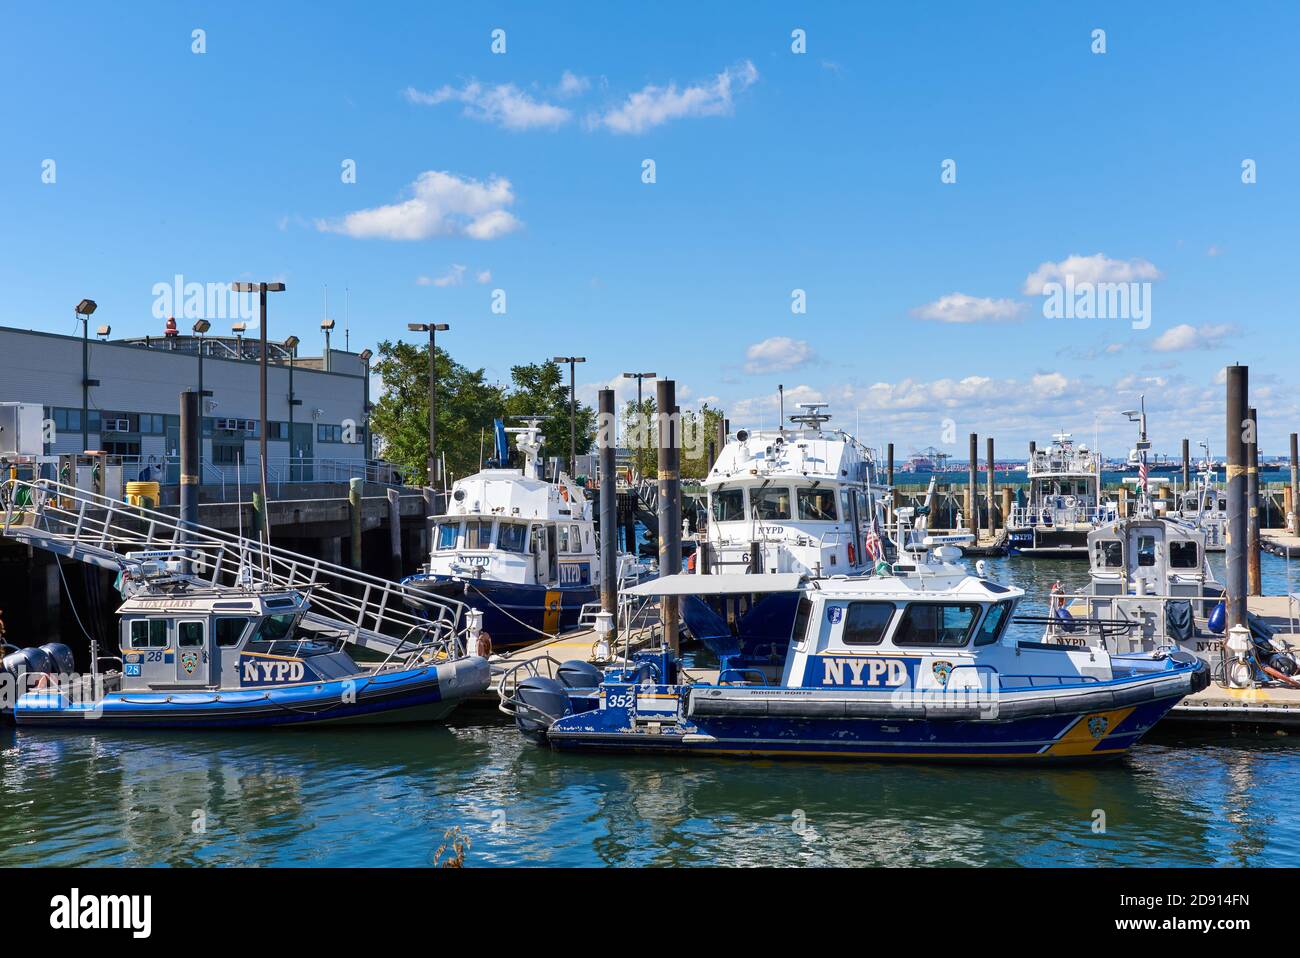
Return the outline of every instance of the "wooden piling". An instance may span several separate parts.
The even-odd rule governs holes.
[[[1293,535],[1300,535],[1300,519],[1296,519],[1296,511],[1300,506],[1300,455],[1298,455],[1298,435],[1294,431],[1290,436],[1290,486],[1292,507],[1288,514],[1289,530]]]
[[[987,530],[990,540],[994,538],[996,530],[995,495],[994,441],[993,437],[988,437],[986,441],[987,455]]]
[[[681,518],[678,425],[678,411],[675,400],[675,381],[661,378],[657,383],[658,435],[658,502],[657,507],[659,530],[659,576],[674,575],[681,571]],[[679,599],[675,596],[662,596],[661,601],[661,618],[666,646],[675,654],[679,651],[679,636],[678,627]]]
[[[1248,595],[1257,596],[1262,594],[1261,583],[1260,550],[1260,510],[1258,452],[1258,429],[1257,410],[1251,406],[1248,415],[1250,422],[1250,441],[1247,445],[1247,559]]]
[[[1185,438],[1182,441],[1182,484],[1183,492],[1186,493],[1190,488],[1190,448],[1189,439]]]
[[[353,569],[360,570],[362,562],[362,493],[364,480],[360,478],[351,478],[349,482],[349,491],[348,495],[350,526],[350,564]]]
[[[386,492],[390,542],[390,576],[395,581],[400,581],[403,575],[402,535],[400,509],[400,495],[398,490],[390,487]]]
[[[1246,431],[1249,427],[1248,410],[1248,366],[1233,365],[1226,367],[1226,477],[1227,509],[1225,606],[1228,627],[1245,625],[1247,614],[1247,544]]]
[[[600,490],[599,538],[600,542],[601,603],[602,612],[617,614],[617,493],[615,469],[615,395],[613,389],[603,389],[598,392],[598,414],[597,441],[599,458]]]
[[[969,436],[968,478],[967,501],[969,508],[967,519],[968,531],[977,543],[979,534],[979,513],[977,492],[978,486],[977,470],[978,466],[978,434],[971,432]]]

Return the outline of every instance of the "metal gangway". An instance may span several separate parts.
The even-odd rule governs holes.
[[[294,590],[310,595],[310,608],[304,623],[339,640],[391,656],[438,650],[453,658],[465,653],[462,631],[467,624],[468,605],[452,599],[429,595],[382,578],[303,555],[253,539],[196,524],[184,524],[177,517],[48,480],[29,481],[10,479],[0,485],[3,524],[0,534],[36,548],[119,572],[141,571],[142,559],[127,557],[126,552],[154,553],[158,560],[180,560],[188,564],[188,579],[207,588],[238,593],[254,587]]]

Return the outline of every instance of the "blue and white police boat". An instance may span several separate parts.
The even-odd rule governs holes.
[[[1028,493],[1024,503],[1014,506],[1006,524],[1009,550],[1014,554],[1043,557],[1087,557],[1087,534],[1102,523],[1113,520],[1117,514],[1117,506],[1104,498],[1101,488],[1101,457],[1083,444],[1076,445],[1070,433],[1062,432],[1054,435],[1051,445],[1045,449],[1036,449],[1027,464]]]
[[[1008,629],[1023,592],[971,574],[956,562],[965,536],[931,536],[887,568],[870,574],[813,577],[799,572],[753,573],[747,590],[796,593],[798,609],[785,645],[762,663],[747,655],[729,631],[702,637],[719,657],[718,670],[690,668],[669,648],[634,654],[604,671],[583,662],[548,663],[535,659],[520,663],[500,683],[501,708],[527,737],[558,750],[685,753],[729,756],[938,761],[1033,762],[1098,759],[1122,755],[1184,696],[1208,684],[1206,664],[1185,653],[1152,652],[1127,655],[1019,639]],[[744,577],[674,575],[628,589],[632,596],[726,594]],[[913,510],[899,509],[900,528]]]
[[[359,663],[347,650],[368,630],[314,608],[309,592],[251,584],[245,588],[215,588],[189,577],[162,572],[128,575],[120,611],[120,655],[101,657],[94,648],[90,673],[77,674],[71,650],[60,644],[16,650],[0,660],[0,682],[12,702],[11,718],[21,728],[74,727],[89,731],[108,729],[237,729],[431,721],[445,718],[459,703],[488,689],[491,674],[485,658],[460,653],[461,642],[475,637],[447,631],[439,620],[415,623],[398,639],[374,641],[389,644],[388,656],[377,662]]]
[[[550,480],[545,476],[541,451],[545,441],[538,419],[530,419],[520,428],[506,428],[499,419],[495,425],[496,456],[486,468],[453,484],[446,513],[435,517],[430,560],[417,574],[402,580],[406,588],[471,604],[483,612],[483,628],[495,653],[515,649],[578,627],[585,608],[598,601],[601,571],[592,507],[583,487],[561,470]],[[620,580],[635,581],[649,569],[633,556],[620,554],[616,566]],[[508,433],[515,435],[519,468],[509,468]]]
[[[813,577],[866,574],[892,554],[892,544],[881,532],[888,527],[887,508],[893,493],[879,478],[876,453],[843,430],[827,428],[826,403],[799,403],[800,412],[789,417],[789,424],[772,431],[737,430],[728,440],[703,482],[708,495],[708,529],[694,562],[695,573],[742,577],[733,591],[706,592],[684,597],[681,612],[691,633],[713,632],[719,619],[731,624],[733,632],[748,646],[785,645],[800,600],[797,592],[746,591],[742,585],[759,581],[750,576],[780,574]]]

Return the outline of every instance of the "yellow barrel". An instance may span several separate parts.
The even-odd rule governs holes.
[[[160,484],[156,482],[133,481],[126,483],[126,497],[128,504],[146,508],[155,508],[160,502]]]

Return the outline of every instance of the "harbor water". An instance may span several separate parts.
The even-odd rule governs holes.
[[[558,755],[528,744],[492,710],[462,710],[448,727],[249,733],[0,732],[0,865],[174,865],[431,866],[448,831],[456,827],[471,842],[464,859],[468,866],[867,865],[1300,866],[1300,737],[1158,730],[1125,759],[1105,765],[1042,768],[972,767]],[[1086,563],[986,559],[989,575],[1031,591],[1023,611],[1042,611],[1053,580],[1075,589],[1086,580]],[[1300,568],[1266,554],[1263,559],[1265,593],[1293,590]]]

